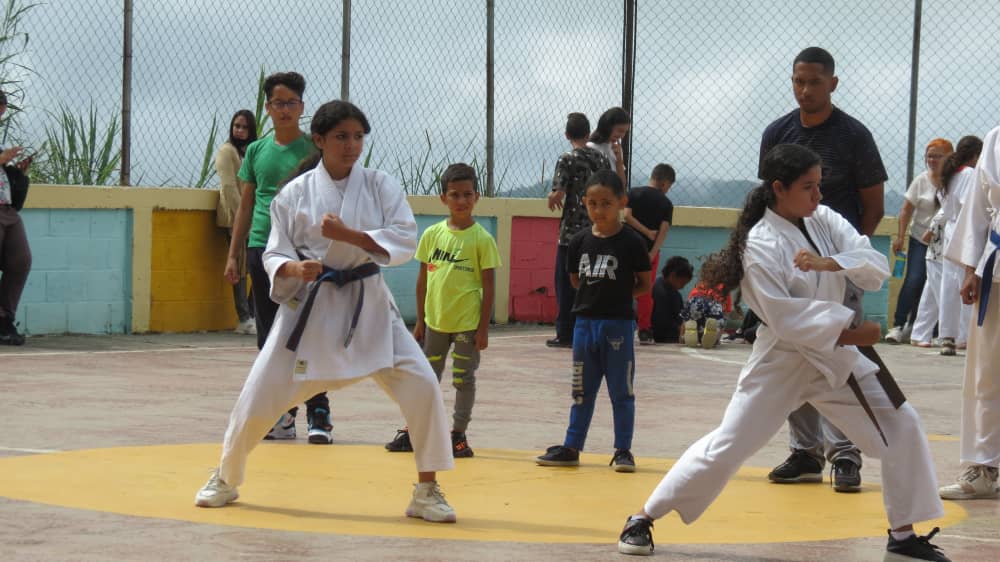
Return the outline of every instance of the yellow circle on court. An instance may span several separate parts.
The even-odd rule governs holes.
[[[226,508],[198,508],[193,505],[194,494],[206,480],[220,453],[219,444],[195,444],[98,449],[0,458],[0,496],[46,504],[140,516],[245,527],[323,533],[488,541],[591,543],[614,543],[627,515],[638,510],[673,461],[651,458],[636,458],[639,469],[635,474],[614,473],[607,465],[608,457],[585,453],[578,468],[539,467],[532,461],[538,453],[509,450],[477,449],[475,458],[456,460],[456,470],[439,473],[439,482],[458,515],[458,524],[432,524],[404,516],[416,475],[412,454],[388,453],[376,445],[311,446],[301,443],[264,443],[252,453],[240,499]],[[776,485],[766,481],[767,468],[743,467],[717,500],[695,524],[686,527],[674,513],[656,524],[657,543],[691,544],[788,542],[885,536],[887,526],[880,487],[866,484],[861,494],[837,494],[826,484]],[[967,515],[956,503],[945,502],[945,517],[918,527],[918,531],[955,524]]]

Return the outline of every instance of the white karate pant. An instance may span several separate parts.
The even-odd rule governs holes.
[[[938,261],[926,260],[926,266],[927,278],[921,295],[917,313],[911,332],[911,342],[924,342],[928,343],[932,342],[934,328],[939,322],[940,302],[939,295],[941,290],[942,268],[942,263]]]
[[[907,402],[896,411],[874,375],[862,377],[859,383],[886,436],[888,447],[884,445],[875,427],[848,386],[833,389],[822,375],[803,358],[793,352],[773,352],[772,357],[763,357],[754,368],[745,367],[719,427],[690,446],[662,480],[645,504],[644,511],[656,520],[674,510],[687,525],[696,520],[715,499],[744,462],[771,439],[780,428],[789,413],[807,401],[845,433],[866,455],[881,458],[883,499],[891,529],[942,516],[943,507],[937,493],[937,483],[926,437],[918,414]]]
[[[976,326],[978,304],[971,320],[962,399],[961,453],[961,462],[979,464],[994,467],[1000,466],[1000,283],[993,283],[986,316],[983,326]]]
[[[224,442],[219,474],[227,484],[238,486],[244,481],[246,459],[281,415],[291,407],[322,391],[344,387],[359,381],[366,377],[343,380],[295,380],[292,375],[296,355],[284,347],[284,342],[272,342],[269,340],[255,361],[231,415]],[[453,469],[454,462],[447,416],[439,383],[425,356],[401,319],[397,317],[393,323],[391,336],[394,343],[394,367],[369,374],[399,406],[407,424],[415,455],[417,470],[423,472]],[[385,337],[385,335],[358,333],[359,337]]]
[[[963,304],[961,298],[960,289],[965,277],[965,268],[948,260],[943,260],[941,279],[941,288],[938,295],[939,309],[939,337],[943,338],[947,337],[954,338],[957,343],[966,343],[968,339],[968,328],[971,315],[972,306]]]

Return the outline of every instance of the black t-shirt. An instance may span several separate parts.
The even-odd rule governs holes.
[[[645,186],[631,189],[628,194],[628,206],[632,211],[632,216],[647,228],[657,231],[662,222],[672,223],[673,205],[667,196],[656,188]],[[640,238],[646,242],[647,250],[652,249],[653,241],[639,233]]]
[[[677,343],[680,338],[680,329],[683,323],[681,316],[683,305],[683,298],[680,292],[667,285],[662,275],[655,283],[652,290],[653,306],[651,321],[653,335],[655,342]]]
[[[635,273],[650,271],[651,265],[647,251],[638,234],[627,228],[622,228],[617,234],[606,238],[597,237],[588,229],[579,232],[570,241],[567,254],[567,272],[579,275],[579,283],[572,311],[577,315],[593,318],[616,319],[635,319],[632,291],[635,286]]]
[[[835,210],[860,231],[861,204],[858,190],[884,182],[888,177],[872,135],[864,125],[835,106],[832,115],[819,126],[806,128],[801,124],[800,113],[797,109],[771,123],[764,132],[761,143],[758,177],[762,176],[761,169],[764,155],[775,145],[786,143],[802,145],[818,153],[822,159],[821,203]]]

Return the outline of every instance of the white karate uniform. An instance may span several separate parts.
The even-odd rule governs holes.
[[[272,227],[263,262],[271,281],[271,299],[280,304],[274,325],[252,368],[231,415],[224,443],[219,475],[230,485],[237,486],[243,482],[246,458],[275,422],[286,409],[320,392],[346,386],[370,375],[399,406],[410,430],[418,472],[452,469],[453,461],[447,417],[438,380],[421,349],[407,329],[381,273],[337,287],[334,283],[322,282],[296,352],[285,348],[311,285],[298,278],[276,276],[279,269],[286,262],[300,260],[299,254],[339,270],[348,270],[369,262],[392,266],[410,261],[416,249],[417,225],[399,183],[385,173],[355,165],[347,179],[338,186],[321,164],[284,186],[271,203]],[[369,253],[353,245],[328,239],[321,235],[322,216],[327,211],[339,216],[348,226],[365,232],[389,254]],[[346,349],[344,343],[363,283],[364,301],[355,333]]]
[[[953,337],[957,343],[965,343],[968,338],[968,325],[971,314],[972,307],[962,303],[960,293],[961,284],[964,279],[964,267],[945,258],[942,263],[939,297],[939,338]],[[948,194],[941,199],[941,206],[932,221],[932,225],[943,225],[942,248],[946,248],[952,239],[963,204],[964,198],[975,182],[976,173],[974,169],[966,167],[961,170],[950,180]]]
[[[995,467],[1000,466],[1000,359],[1000,262],[990,271],[985,270],[987,260],[998,248],[989,240],[990,230],[1000,233],[1000,126],[989,132],[984,140],[984,146],[975,171],[975,183],[968,191],[952,237],[945,249],[946,258],[963,266],[975,267],[978,277],[993,280],[984,323],[978,327],[978,303],[972,307],[969,338],[963,386],[961,440],[961,462],[979,464]]]
[[[940,240],[933,240],[928,246],[925,258],[926,280],[919,303],[917,312],[911,332],[911,342],[932,342],[934,327],[939,323],[941,282],[943,269]]]
[[[797,226],[769,210],[749,234],[744,257],[744,277],[741,287],[745,301],[763,319],[756,342],[719,427],[690,446],[657,487],[645,505],[645,512],[657,519],[675,509],[685,523],[691,523],[704,512],[747,458],[764,445],[780,428],[788,414],[808,401],[868,455],[882,459],[883,497],[891,528],[942,516],[943,512],[927,442],[918,413],[906,402],[897,411],[874,375],[878,368],[853,346],[837,346],[841,332],[850,326],[855,313],[843,304],[847,278],[866,291],[878,290],[889,275],[887,258],[872,248],[867,237],[858,234],[850,223],[823,205],[804,221],[812,240],[825,256],[832,257],[844,270],[840,272],[802,272],[793,265],[793,258],[800,249],[814,250]],[[878,432],[846,382],[853,372],[885,434],[889,446],[884,445]]]

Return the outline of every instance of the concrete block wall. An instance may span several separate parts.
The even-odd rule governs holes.
[[[131,231],[130,212],[124,209],[26,209],[21,212],[32,253],[32,266],[16,317],[22,331],[28,335],[70,333],[124,333],[129,330],[131,305],[131,262],[130,257]]]

